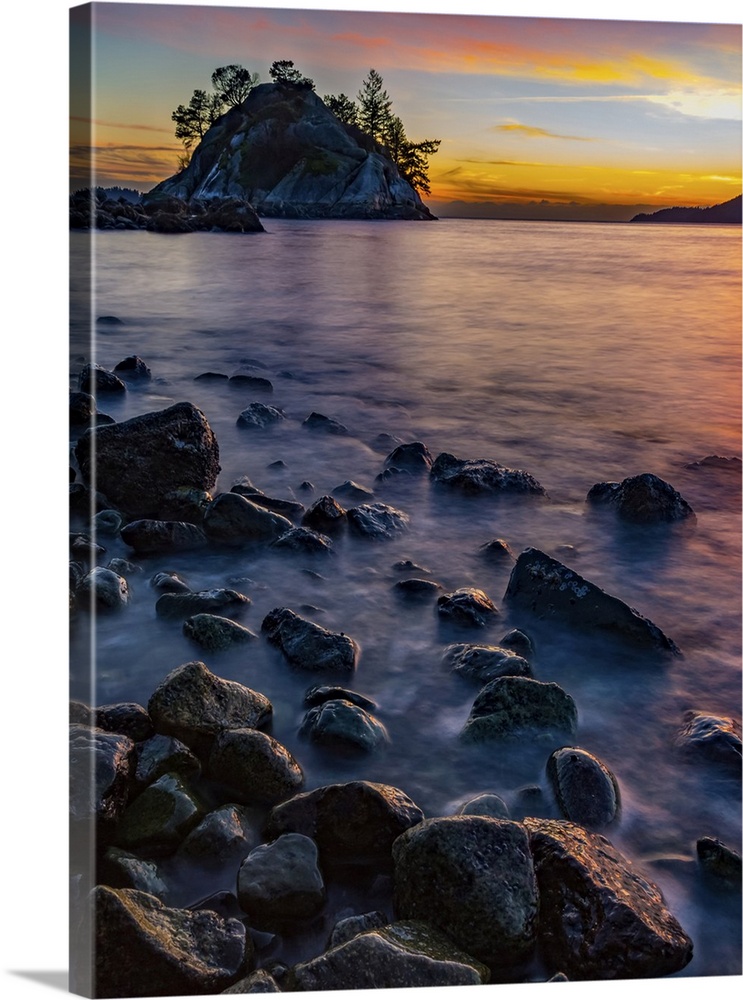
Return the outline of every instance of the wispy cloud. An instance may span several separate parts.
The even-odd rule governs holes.
[[[569,135],[553,132],[543,128],[528,125],[520,123],[509,123],[492,126],[491,131],[516,133],[524,137],[537,138],[547,138],[576,141],[583,141],[587,142],[596,141],[594,138]]]
[[[167,134],[172,130],[164,128],[142,124],[132,123],[124,123],[108,121],[81,116],[71,115],[69,121],[79,122],[84,124],[93,125],[100,127],[112,128],[124,130],[141,130]]]

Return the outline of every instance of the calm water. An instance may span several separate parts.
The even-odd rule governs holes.
[[[410,608],[393,597],[394,562],[409,557],[448,589],[478,585],[500,606],[510,570],[484,563],[477,548],[498,535],[517,552],[530,545],[542,548],[653,620],[683,648],[684,657],[664,666],[639,666],[626,651],[544,631],[504,608],[499,627],[464,640],[497,642],[509,627],[523,626],[538,642],[534,676],[563,685],[580,711],[577,743],[599,755],[618,777],[623,801],[621,820],[606,834],[626,855],[646,863],[696,947],[684,976],[740,973],[739,901],[710,897],[689,873],[652,863],[654,856],[691,855],[699,835],[740,847],[740,785],[704,762],[681,761],[672,739],[687,708],[740,716],[740,477],[726,470],[686,467],[707,455],[740,456],[740,229],[441,220],[434,224],[268,221],[266,235],[170,237],[137,232],[95,235],[93,316],[117,315],[125,324],[97,329],[93,358],[107,368],[133,352],[145,358],[154,381],[101,408],[119,420],[188,399],[204,411],[219,440],[222,470],[217,490],[226,490],[244,474],[268,494],[310,501],[349,479],[371,488],[387,454],[373,443],[381,431],[463,457],[489,459],[531,472],[548,490],[550,502],[465,502],[431,493],[427,481],[376,487],[376,497],[408,512],[412,526],[405,538],[381,545],[345,539],[319,579],[305,572],[311,563],[236,553],[146,559],[142,575],[130,577],[134,601],[122,616],[99,619],[95,701],[146,700],[165,673],[190,659],[204,659],[213,671],[265,692],[274,703],[273,734],[299,757],[310,787],[358,777],[398,784],[430,815],[447,813],[472,794],[492,790],[509,801],[523,784],[544,783],[545,753],[537,748],[461,747],[456,739],[478,689],[442,667],[442,649],[459,638],[440,629],[432,606]],[[261,641],[247,652],[204,654],[181,634],[179,624],[157,620],[148,579],[158,569],[176,569],[195,590],[236,584],[254,600],[242,622],[257,632],[266,612],[283,604],[359,641],[363,653],[351,686],[375,699],[392,741],[388,752],[361,762],[310,749],[297,735],[308,678],[298,677]],[[699,514],[695,528],[662,534],[628,531],[585,513],[585,495],[593,483],[653,471],[677,487]],[[90,234],[72,233],[72,380],[91,353],[84,262]],[[271,397],[192,381],[203,371],[253,371],[273,380]],[[289,419],[271,432],[245,433],[234,426],[238,413],[255,398],[283,408]],[[337,418],[351,430],[347,438],[313,436],[300,425],[312,409]],[[85,667],[75,665],[72,696],[89,697]],[[297,490],[304,479],[315,484],[313,497]],[[109,555],[125,555],[124,547],[113,543]]]

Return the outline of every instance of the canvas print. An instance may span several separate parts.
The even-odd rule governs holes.
[[[741,974],[741,398],[741,25],[92,2],[71,9],[70,278],[70,989],[86,997],[139,997],[733,976]]]

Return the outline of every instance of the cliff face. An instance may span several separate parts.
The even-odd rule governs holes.
[[[651,214],[642,213],[633,217],[631,222],[656,223],[672,223],[741,224],[741,206],[743,199],[741,195],[726,202],[705,208],[686,208],[678,207],[660,210]]]
[[[146,202],[170,195],[186,200],[235,197],[249,201],[261,216],[301,218],[375,218],[430,219],[434,218],[415,192],[371,138],[353,127],[342,124],[313,91],[288,85],[264,84],[255,88],[240,107],[231,109],[211,127],[193,153],[188,168],[163,182],[146,195]]]

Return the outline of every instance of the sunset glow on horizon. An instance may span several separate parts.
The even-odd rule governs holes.
[[[174,137],[171,112],[198,88],[210,90],[210,75],[217,66],[238,62],[269,83],[268,67],[275,59],[289,59],[315,82],[318,95],[343,92],[354,98],[368,69],[378,70],[411,139],[440,138],[439,152],[430,159],[431,195],[423,199],[435,209],[452,202],[495,210],[498,206],[540,204],[597,206],[618,206],[655,209],[675,205],[712,205],[741,194],[741,25],[271,9],[114,3],[94,4],[93,107],[73,90],[71,105],[72,188],[83,186],[92,146],[99,184],[147,189],[176,172],[181,145]],[[72,10],[73,57],[77,22],[85,8]]]

